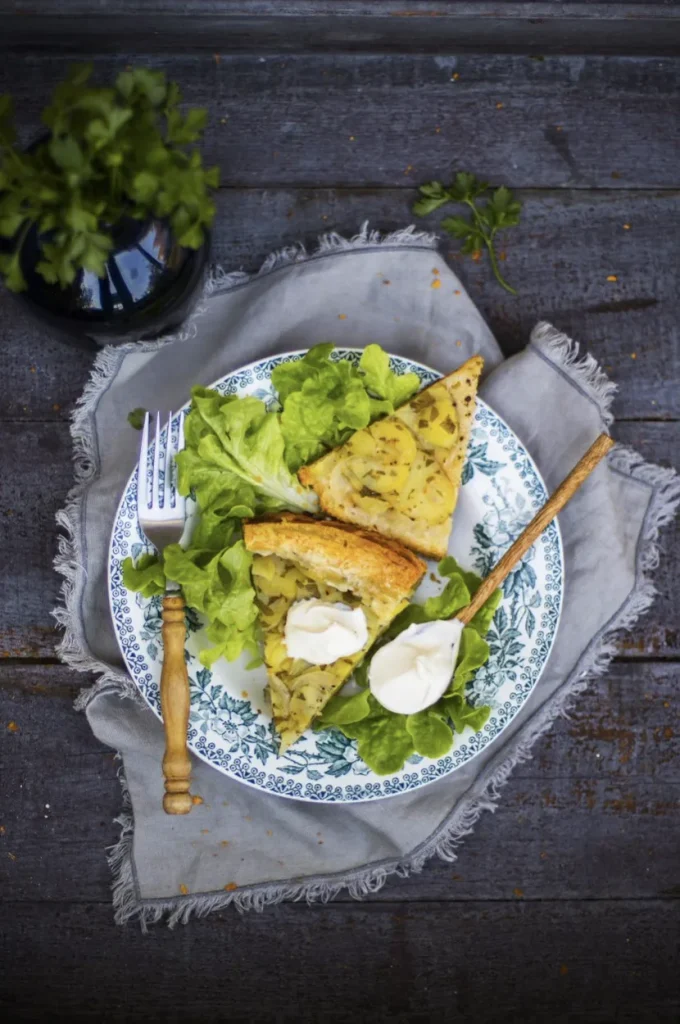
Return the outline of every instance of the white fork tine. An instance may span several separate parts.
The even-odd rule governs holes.
[[[144,420],[138,468],[137,489],[138,510],[146,509],[148,505],[147,486],[148,453],[149,433],[149,424],[150,416],[146,411]]]
[[[151,510],[158,510],[160,502],[159,479],[160,453],[160,437],[161,433],[160,420],[160,413],[157,411],[156,418],[153,469],[152,485]]]
[[[163,507],[164,511],[168,514],[173,510],[173,495],[175,490],[173,480],[173,464],[174,452],[172,434],[172,413],[170,413],[168,419],[166,431],[166,438],[164,468],[164,484]]]
[[[177,454],[183,450],[185,446],[184,425],[186,413],[181,411],[179,419],[179,423],[177,447],[176,450]],[[186,502],[185,497],[179,494],[177,488],[175,488],[175,495],[176,509],[178,510],[178,514],[184,515]]]

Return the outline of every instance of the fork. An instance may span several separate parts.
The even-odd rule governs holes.
[[[189,685],[184,652],[186,633],[184,600],[178,585],[168,581],[162,612],[163,661],[160,687],[162,715],[165,733],[165,751],[162,765],[165,789],[163,808],[167,814],[186,814],[192,809],[192,799],[189,792],[191,764],[187,748],[187,734],[190,702]],[[180,415],[177,443],[173,446],[172,413],[169,417],[163,446],[160,413],[156,413],[151,494],[148,493],[149,434],[150,416],[147,411],[144,419],[137,479],[138,513],[140,530],[161,555],[167,544],[179,542],[184,531],[186,514],[185,500],[177,491],[175,484],[174,457],[184,446],[184,414]]]

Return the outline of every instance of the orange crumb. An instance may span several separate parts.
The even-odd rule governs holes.
[[[637,359],[637,353],[634,352],[630,354],[630,358],[634,360]]]
[[[61,407],[60,406],[58,403],[54,403],[52,407],[53,411],[59,411]]]
[[[322,215],[321,219],[324,221],[327,221],[328,219],[328,215]]]
[[[435,133],[439,133],[441,132],[441,128],[438,126],[436,126],[434,130],[435,130]]]
[[[560,974],[563,976],[567,974],[568,974],[569,969],[568,969],[567,965],[563,964],[560,967]]]
[[[248,693],[246,690],[242,690],[241,694],[243,698],[247,698],[248,697]]]
[[[199,805],[204,803],[204,801],[202,797],[198,795],[192,795],[192,804],[195,805]]]
[[[413,167],[413,166],[409,164],[406,168],[404,172],[405,175],[409,174],[412,171]]]
[[[220,64],[221,58],[220,54],[216,53],[214,55],[213,53],[213,58],[216,64]]]
[[[451,77],[451,80],[457,81],[460,77],[460,75],[458,72],[454,72]]]
[[[201,832],[202,835],[209,834],[210,830],[208,829],[202,829]]]
[[[518,887],[517,887],[513,889],[513,893],[517,898],[521,897],[525,894],[524,893],[522,889]]]
[[[269,829],[265,831],[268,837],[269,835],[269,837],[273,836],[273,830]]]
[[[496,109],[501,110],[499,109],[503,109],[504,105],[505,104],[501,102],[497,102],[496,105]]]
[[[461,875],[456,873],[457,874],[452,874],[452,880],[459,881],[457,880],[462,880],[462,876]]]
[[[4,835],[6,831],[5,826],[0,826],[0,835]]]
[[[16,855],[10,852],[8,852],[7,856],[8,856],[10,860],[15,861],[17,860]]]
[[[499,253],[499,260],[504,261],[507,259],[507,254],[505,250],[501,250]]]
[[[220,123],[223,125],[227,123],[227,117],[224,117],[220,118]]]
[[[36,373],[36,368],[35,366],[31,366],[30,368],[30,372],[32,373]]]
[[[556,130],[557,132],[561,132],[563,130],[562,126],[556,126]]]
[[[186,885],[182,884],[181,883],[179,887],[181,894],[186,895],[188,894],[188,889]]]
[[[347,319],[347,315],[345,314],[338,314],[338,319],[341,320],[345,320]]]
[[[624,230],[630,230],[631,225],[628,223],[624,223],[622,226]]]
[[[231,892],[236,890],[238,887],[237,883],[233,882],[231,882],[224,886],[225,891]]]
[[[388,287],[391,283],[392,282],[388,279],[383,279],[382,284],[384,285],[388,285]]]
[[[616,180],[621,178],[621,174],[617,171],[612,171],[611,174],[611,178]]]
[[[462,341],[460,340],[456,340],[456,343],[455,343],[457,347],[461,347],[462,345]]]
[[[433,289],[437,289],[441,288],[441,280],[437,279],[435,279],[431,284],[431,288]]]
[[[543,861],[544,860],[548,858],[548,856],[547,852],[543,851],[540,853],[540,857]]]
[[[355,141],[355,136],[351,135],[350,137],[349,135],[349,141]]]
[[[476,250],[472,252],[471,257],[474,262],[478,262],[481,260],[482,254],[481,250]]]
[[[439,275],[440,273],[439,269],[435,267],[433,267],[432,270],[432,274],[435,275]]]
[[[222,840],[220,844],[222,847],[226,847],[230,845],[230,841],[226,840]]]
[[[460,295],[461,293],[461,291],[459,290],[454,290],[454,295]]]
[[[607,276],[606,280],[609,282],[616,282],[618,279],[617,275],[612,274]]]
[[[663,704],[664,708],[666,708],[670,707],[670,702],[668,701],[664,701]],[[0,833],[4,834],[4,828],[0,828]]]
[[[16,722],[12,721],[10,721],[7,726],[7,730],[12,733],[18,732],[19,728],[19,727]]]
[[[250,815],[246,815],[245,817],[244,815],[244,820],[249,821],[249,822],[252,821],[252,817]]]

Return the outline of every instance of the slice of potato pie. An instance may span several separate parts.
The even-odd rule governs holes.
[[[280,735],[282,752],[298,739],[346,680],[379,635],[406,605],[427,567],[418,557],[398,543],[354,526],[290,513],[282,514],[244,523],[245,546],[254,554],[252,571],[260,612],[260,621],[264,636],[264,654],[275,726]],[[340,603],[364,611],[368,635],[367,642],[357,652],[326,665],[313,664],[288,655],[285,634],[286,619],[292,604],[310,599]]]
[[[446,555],[476,403],[477,388],[483,365],[482,357],[474,356],[452,373],[424,389],[394,413],[355,433],[346,443],[299,471],[300,482],[314,488],[325,513],[345,522],[373,529],[385,536],[397,540],[430,557],[441,558]]]

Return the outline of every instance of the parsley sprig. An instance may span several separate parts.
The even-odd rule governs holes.
[[[35,268],[47,282],[67,287],[82,267],[103,277],[107,258],[114,247],[112,229],[124,216],[143,221],[152,216],[167,219],[180,245],[194,249],[199,248],[216,211],[209,192],[218,186],[218,168],[204,169],[199,151],[188,147],[200,139],[208,117],[204,108],[180,112],[181,93],[176,83],[166,81],[164,73],[136,67],[119,74],[113,87],[97,87],[90,84],[92,65],[75,65],[56,90],[42,117],[50,137],[27,152],[17,146],[10,96],[0,96],[0,236],[13,240],[11,251],[0,254],[0,270],[9,289],[17,292],[27,288],[21,266],[21,249],[33,225],[38,231],[42,258]]]
[[[446,187],[436,180],[419,187],[421,198],[413,205],[413,213],[418,216],[426,216],[448,203],[462,204],[470,208],[470,217],[456,216],[447,217],[442,222],[442,227],[454,237],[463,241],[462,252],[468,254],[480,252],[484,246],[488,251],[493,272],[500,285],[511,294],[516,295],[516,290],[505,280],[500,272],[494,242],[497,232],[519,224],[521,203],[513,198],[512,192],[504,186],[492,190],[488,182],[478,180],[472,173],[459,172],[450,186]],[[491,192],[484,202],[479,202],[480,198]]]

